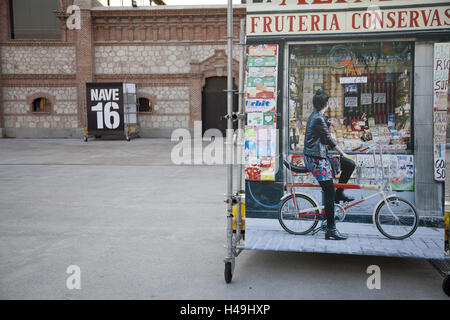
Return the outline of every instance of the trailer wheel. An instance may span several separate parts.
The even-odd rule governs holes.
[[[225,265],[225,272],[224,270],[225,281],[226,283],[230,283],[232,279],[232,263],[230,262],[226,262]]]
[[[444,292],[447,296],[450,296],[450,275],[447,275],[444,279],[442,284],[442,288]]]

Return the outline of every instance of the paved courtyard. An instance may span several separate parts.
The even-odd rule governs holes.
[[[26,140],[0,139],[0,299],[447,299],[441,288],[442,277],[426,260],[418,259],[353,255],[262,251],[244,251],[237,259],[232,284],[225,284],[223,275],[226,237],[225,230],[226,225],[224,197],[226,190],[226,168],[222,166],[176,166],[170,163],[170,153],[175,142],[161,139],[139,139],[131,142],[119,141],[93,141],[86,144],[78,140]],[[81,290],[70,290],[66,288],[67,268],[72,264],[81,268]],[[370,265],[378,265],[381,270],[381,290],[369,290],[366,285],[369,275],[365,272]]]

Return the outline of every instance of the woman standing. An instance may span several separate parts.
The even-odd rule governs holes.
[[[310,116],[307,123],[304,144],[305,163],[308,169],[318,181],[324,193],[325,205],[324,203],[327,222],[327,230],[325,235],[325,239],[344,240],[348,238],[336,229],[335,220],[335,203],[342,201],[346,202],[354,200],[354,199],[343,194],[343,189],[334,189],[333,178],[338,171],[340,166],[342,170],[338,183],[347,183],[351,176],[356,166],[354,161],[348,158],[345,152],[340,148],[332,137],[329,131],[330,123],[325,120],[324,114],[328,108],[328,103],[329,95],[322,89],[318,89],[313,98],[313,102],[314,110]],[[328,154],[328,149],[336,150],[341,155],[340,159],[335,157],[331,158]]]

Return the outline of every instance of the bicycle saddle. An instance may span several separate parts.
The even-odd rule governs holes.
[[[283,160],[284,165],[290,170],[296,173],[307,173],[310,171],[305,167],[296,166],[288,162],[287,160]]]

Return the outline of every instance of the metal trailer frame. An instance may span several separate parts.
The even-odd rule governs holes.
[[[243,223],[241,217],[241,204],[245,202],[245,193],[243,179],[243,164],[240,158],[243,154],[245,117],[244,106],[245,95],[244,88],[244,75],[246,56],[246,44],[245,19],[241,19],[240,24],[239,61],[239,86],[237,94],[239,95],[238,104],[238,113],[233,113],[233,94],[232,55],[228,53],[228,64],[227,106],[227,114],[224,119],[227,119],[227,135],[226,139],[227,155],[227,160],[232,160],[231,154],[235,155],[234,148],[236,146],[239,164],[237,166],[237,191],[233,192],[233,166],[232,161],[227,164],[227,191],[225,203],[227,204],[227,226],[226,231],[227,239],[225,249],[226,247],[227,254],[224,260],[225,265],[224,272],[225,283],[231,283],[234,272],[236,259],[245,248],[243,243],[244,235],[241,229]],[[450,266],[449,257],[445,257],[441,260],[428,260],[431,265],[443,276],[442,288],[445,293],[450,296]],[[233,29],[232,25],[233,21],[232,5],[232,1],[228,0],[227,17],[227,42],[228,52],[232,52]],[[238,131],[235,135],[233,131],[233,121],[238,121]],[[236,206],[235,231],[233,227],[233,206]]]
[[[235,266],[235,258],[244,250],[238,248],[244,236],[241,230],[242,223],[241,216],[241,206],[245,194],[243,180],[243,165],[241,159],[238,159],[237,186],[237,191],[233,194],[233,157],[229,156],[234,153],[234,146],[237,146],[238,150],[237,154],[242,156],[242,148],[244,144],[244,135],[243,133],[245,117],[244,110],[244,80],[245,52],[246,48],[245,37],[245,19],[241,19],[240,24],[240,40],[239,44],[240,48],[239,70],[238,107],[238,112],[233,114],[233,94],[235,93],[233,89],[233,57],[231,53],[233,48],[233,8],[232,1],[228,0],[227,15],[227,32],[228,62],[227,69],[228,73],[227,96],[227,114],[225,117],[227,120],[227,135],[226,140],[227,162],[227,191],[225,203],[227,203],[227,241],[226,243],[227,255],[224,260],[225,266],[224,276],[227,283],[231,282]],[[233,226],[233,206],[236,205],[236,232],[234,235]],[[238,130],[237,135],[234,134],[233,125],[233,121],[238,121]]]
[[[138,138],[140,130],[139,113],[139,104],[137,96],[137,84],[133,83],[128,83],[122,82],[123,88],[123,117],[124,125],[123,136],[128,143],[132,139]],[[111,137],[121,137],[122,135],[116,132],[110,133],[104,132],[106,131],[89,130],[87,125],[84,130],[84,134],[82,139],[85,143],[92,139],[104,136]],[[133,84],[135,88],[135,92],[127,92],[128,88],[127,84]],[[86,109],[85,118],[85,122],[88,123],[87,116],[88,113]],[[136,98],[134,101],[130,101],[132,95]],[[130,105],[135,105],[135,112],[131,106]]]
[[[124,83],[125,87],[124,94],[124,120],[125,126],[124,130],[125,138],[128,141],[138,137],[140,127],[139,124],[139,103],[137,93],[137,84],[134,84],[134,92],[128,92],[128,88],[127,84],[130,83]],[[134,101],[129,99],[134,98]]]

